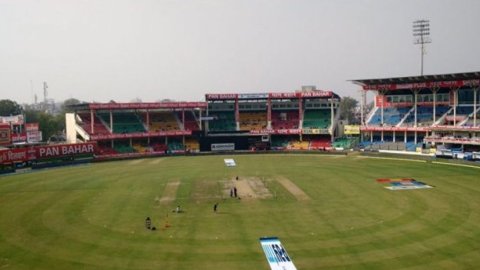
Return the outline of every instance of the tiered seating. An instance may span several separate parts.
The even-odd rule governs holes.
[[[99,155],[114,155],[119,153],[116,150],[109,147],[98,146],[98,151]]]
[[[209,113],[209,116],[214,117],[214,120],[209,121],[209,130],[212,131],[235,131],[236,129],[235,116],[233,111],[229,111],[227,112],[213,112]]]
[[[384,115],[384,124],[394,126],[398,124],[408,112],[411,108],[410,107],[406,107],[398,108],[388,107],[390,108],[384,108],[383,117]],[[381,118],[381,109],[379,108],[372,117],[369,123],[367,124],[372,125],[379,125],[382,123]]]
[[[310,142],[308,141],[290,141],[288,148],[288,149],[295,150],[308,150],[310,145]]]
[[[134,148],[128,145],[115,145],[114,150],[119,153],[134,153],[137,151]]]
[[[267,116],[266,112],[241,112],[240,115],[240,129],[243,130],[259,130],[266,129],[267,127]]]
[[[168,146],[164,144],[153,144],[152,147],[153,151],[158,152],[163,152],[167,150],[168,150]]]
[[[94,117],[94,133],[91,132],[91,127],[90,114],[86,113],[88,114],[79,114],[80,117],[82,121],[81,125],[84,130],[90,135],[95,134],[99,135],[110,134],[110,132],[95,114]]]
[[[280,148],[285,149],[289,146],[289,142],[288,138],[281,137],[277,137],[273,138],[272,136],[271,147],[274,148]]]
[[[332,147],[330,138],[326,137],[324,138],[320,138],[312,139],[310,143],[310,149],[315,150],[316,150],[328,148]]]
[[[473,106],[457,106],[456,109],[456,115],[468,115],[472,113],[473,111]],[[449,113],[449,116],[453,116],[454,113],[453,110]]]
[[[272,111],[272,119],[271,121],[272,129],[297,129],[299,124],[299,120],[298,111]]]
[[[303,128],[308,129],[308,128],[313,129],[326,129],[330,126],[331,122],[331,111],[329,110],[305,110],[303,124]]]
[[[199,129],[198,123],[197,122],[194,116],[192,111],[185,111],[185,117],[184,128],[185,130],[198,131]],[[177,116],[180,121],[182,120],[182,112],[177,112]]]
[[[113,118],[113,133],[126,133],[145,132],[145,129],[142,123],[135,113],[128,112],[115,112],[112,114]],[[110,121],[110,117],[109,113],[98,113],[98,115],[101,119],[107,123],[111,122]]]
[[[151,152],[151,147],[146,146],[139,144],[133,144],[133,148],[135,149],[135,152],[142,153]]]
[[[184,145],[180,142],[176,141],[170,141],[168,144],[168,150],[173,151],[185,150],[185,149]]]
[[[346,149],[353,148],[358,141],[358,138],[351,138],[341,137],[343,138],[338,138],[334,141],[333,146],[333,147],[338,148],[342,148]]]
[[[200,147],[199,142],[196,140],[192,138],[189,138],[185,140],[185,148],[188,150],[195,152],[195,151],[199,151]]]
[[[152,131],[165,131],[180,130],[177,120],[173,112],[153,112],[155,113],[150,113],[150,123],[149,130]]]
[[[433,124],[433,107],[429,106],[418,106],[417,109],[417,124],[424,125],[429,125]],[[436,119],[440,117],[448,111],[450,107],[446,106],[437,106],[435,111]],[[414,123],[414,112],[412,111],[407,117],[404,122],[403,124],[406,125],[413,125]]]

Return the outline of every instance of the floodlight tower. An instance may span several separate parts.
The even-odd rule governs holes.
[[[420,19],[422,20],[417,20],[413,22],[413,27],[414,45],[421,45],[421,74],[423,77],[423,71],[424,55],[426,54],[425,45],[425,44],[430,43],[432,42],[429,36],[430,34],[430,24],[429,20],[428,20]]]

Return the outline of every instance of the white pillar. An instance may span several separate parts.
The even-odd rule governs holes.
[[[405,129],[404,134],[404,143],[407,143],[407,132]]]
[[[382,129],[381,134],[381,142],[384,142],[384,132]]]
[[[478,88],[475,88],[474,91],[474,107],[473,122],[473,126],[476,126],[477,112],[477,94]]]
[[[417,104],[418,94],[418,90],[415,90],[414,93],[414,127],[417,127]]]
[[[393,142],[396,142],[396,133],[397,132],[393,131]]]
[[[456,115],[457,99],[457,90],[454,90],[454,106],[453,110],[454,114],[454,126],[456,126]]]
[[[437,91],[435,90],[433,90],[433,123],[437,122],[436,121],[436,95]]]

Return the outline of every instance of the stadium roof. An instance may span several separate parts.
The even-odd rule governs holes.
[[[350,80],[352,82],[365,88],[365,86],[384,85],[407,84],[418,84],[423,83],[442,82],[459,81],[480,80],[480,70],[475,72],[458,73],[446,74],[424,75],[420,76],[396,77],[388,78],[368,79]]]

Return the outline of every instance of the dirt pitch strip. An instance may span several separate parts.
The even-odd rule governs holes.
[[[133,160],[128,163],[128,165],[132,166],[133,165],[137,165],[145,161],[145,159],[135,159],[137,160]]]
[[[271,198],[272,194],[266,185],[264,181],[256,177],[241,177],[237,181],[235,178],[230,181],[224,182],[224,196],[228,197],[230,196],[230,192],[235,186],[237,189],[237,194],[240,198],[245,200],[260,199],[264,199]]]
[[[176,195],[178,188],[180,184],[180,181],[176,181],[172,182],[169,182],[166,186],[163,193],[162,197],[158,200],[161,203],[168,203],[173,201],[176,199]]]
[[[157,158],[148,163],[151,165],[155,165],[158,164],[166,159],[164,158]]]
[[[286,178],[282,176],[278,176],[280,177],[277,177],[277,181],[288,191],[299,201],[307,201],[312,199],[302,190],[295,184],[293,182]]]

